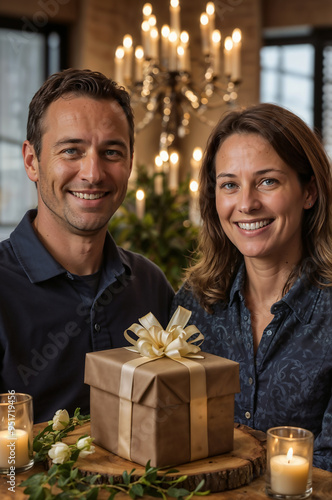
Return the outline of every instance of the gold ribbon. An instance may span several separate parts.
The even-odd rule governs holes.
[[[186,358],[205,358],[197,354],[200,350],[200,346],[205,338],[196,327],[192,325],[185,327],[191,315],[190,311],[178,305],[165,331],[153,314],[149,313],[139,320],[140,324],[135,323],[124,332],[124,337],[134,346],[127,349],[140,354],[141,357],[124,363],[121,372],[119,395],[120,400],[119,415],[118,448],[118,454],[131,461],[130,453],[132,420],[132,393],[134,373],[135,369],[142,364],[156,360],[166,356],[186,366],[189,371],[190,379],[190,419],[191,461],[208,456],[207,409],[206,376],[204,367],[198,363]],[[132,331],[139,338],[135,340],[129,335],[127,331]],[[194,334],[198,334],[194,339],[189,340]],[[199,342],[198,346],[192,342]]]

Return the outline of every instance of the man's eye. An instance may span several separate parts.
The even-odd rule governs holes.
[[[77,148],[66,148],[63,152],[66,154],[71,155],[75,155],[77,152]]]

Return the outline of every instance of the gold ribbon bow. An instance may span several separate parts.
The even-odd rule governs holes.
[[[203,356],[197,354],[204,339],[203,334],[193,325],[185,327],[191,316],[192,312],[178,305],[165,331],[151,312],[139,319],[140,324],[134,323],[124,332],[125,339],[133,345],[133,347],[127,347],[127,349],[149,358],[160,358],[164,356],[174,359],[178,359],[182,357],[197,358],[203,358]],[[139,339],[134,339],[129,335],[129,331],[133,332]],[[199,334],[196,337],[190,340],[195,334]]]

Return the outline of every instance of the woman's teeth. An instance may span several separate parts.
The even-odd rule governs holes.
[[[262,221],[250,223],[246,223],[238,222],[238,226],[242,229],[247,230],[255,230],[263,227],[269,224],[270,224],[270,220],[264,220],[266,221]]]

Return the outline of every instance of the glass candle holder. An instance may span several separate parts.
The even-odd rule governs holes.
[[[9,392],[0,394],[0,474],[7,474],[11,477],[15,478],[15,473],[24,471],[30,469],[33,465],[33,401],[31,395],[20,393],[13,391],[7,391]]]
[[[267,431],[267,462],[266,493],[271,497],[277,499],[301,500],[308,498],[312,492],[312,469],[314,436],[310,431],[300,428],[285,426],[272,428]]]

